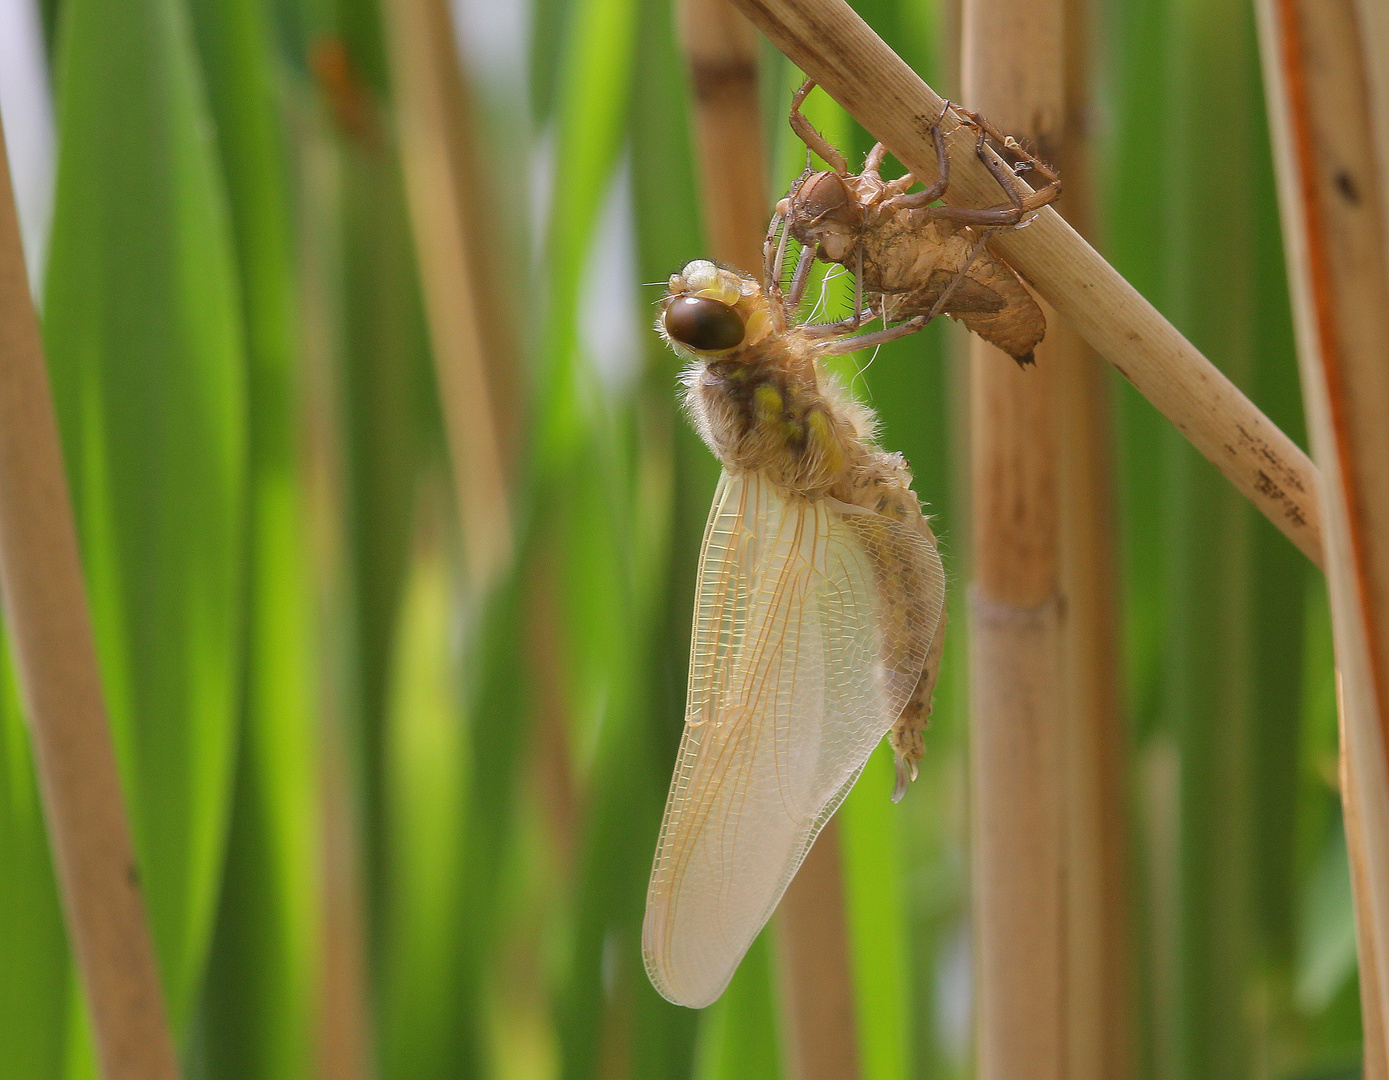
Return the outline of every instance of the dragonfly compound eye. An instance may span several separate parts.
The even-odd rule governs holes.
[[[697,351],[720,351],[733,348],[742,343],[746,329],[738,313],[727,305],[710,297],[682,296],[672,300],[667,307],[664,316],[665,328],[671,338]]]

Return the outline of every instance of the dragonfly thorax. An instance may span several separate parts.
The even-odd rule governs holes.
[[[798,336],[794,331],[762,341],[758,346],[735,350],[726,356],[698,360],[686,371],[687,405],[705,442],[728,468],[761,473],[787,494],[815,498],[846,490],[853,469],[871,450],[868,439],[872,422],[866,410],[850,399],[832,378],[815,363],[806,342],[803,354],[795,356]]]

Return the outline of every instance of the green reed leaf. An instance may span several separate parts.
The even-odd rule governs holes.
[[[81,536],[100,658],[155,939],[174,1023],[183,1030],[204,965],[219,881],[231,784],[241,668],[245,474],[245,361],[235,261],[222,182],[186,11],[172,0],[148,0],[116,7],[93,0],[73,0],[63,5],[58,63],[60,147],[45,326],[51,372]]]

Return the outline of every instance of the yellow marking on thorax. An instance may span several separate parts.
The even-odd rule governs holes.
[[[756,387],[753,393],[753,407],[756,418],[763,422],[781,421],[785,407],[782,396],[775,386],[765,383]]]
[[[828,417],[824,412],[817,409],[810,413],[806,420],[807,438],[808,445],[821,454],[828,471],[836,476],[845,469],[846,463],[840,442]]]

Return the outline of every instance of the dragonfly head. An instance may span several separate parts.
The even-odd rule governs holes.
[[[758,283],[752,278],[705,260],[690,262],[679,274],[672,275],[656,329],[680,352],[695,354],[725,353],[742,346],[756,343],[771,331],[771,320],[767,302]]]
[[[864,211],[859,199],[844,178],[831,171],[811,174],[778,209],[785,214],[791,235],[803,245],[816,247],[821,258],[831,262],[842,262],[848,257],[864,219]]]

